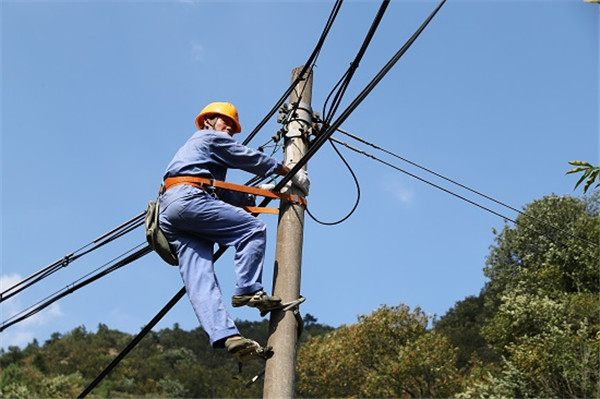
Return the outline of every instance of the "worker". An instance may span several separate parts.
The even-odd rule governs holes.
[[[254,198],[247,194],[215,189],[207,185],[178,184],[174,185],[165,184],[165,189],[160,198],[160,211],[159,224],[179,261],[179,270],[195,313],[214,348],[224,348],[241,361],[259,358],[262,347],[256,342],[241,336],[224,303],[213,263],[214,244],[234,247],[235,288],[231,306],[237,307],[247,305],[263,311],[271,310],[280,305],[282,299],[265,293],[262,283],[262,273],[266,243],[266,228],[265,223],[244,210],[240,206],[253,205]],[[191,176],[225,181],[228,168],[239,169],[264,177],[272,175],[285,175],[291,170],[274,158],[238,143],[232,136],[242,131],[237,110],[230,102],[215,102],[207,105],[196,117],[197,130],[177,152],[167,168],[163,178],[167,184],[172,177]],[[310,182],[306,173],[301,169],[292,179],[292,183],[307,196]]]

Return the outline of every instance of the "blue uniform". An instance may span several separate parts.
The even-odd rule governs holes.
[[[213,260],[214,243],[224,246],[233,246],[236,250],[234,259],[236,282],[234,295],[250,294],[262,288],[262,273],[266,243],[266,227],[264,222],[238,207],[231,205],[201,189],[188,185],[179,185],[171,188],[160,197],[160,226],[179,259],[179,269],[194,310],[212,345],[222,339],[239,333],[226,308],[214,269]],[[225,181],[228,168],[241,169],[260,176],[269,176],[281,165],[276,159],[240,144],[227,133],[211,130],[202,130],[195,133],[178,151],[168,166],[164,178],[179,176],[196,176]]]

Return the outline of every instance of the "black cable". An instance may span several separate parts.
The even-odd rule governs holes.
[[[494,198],[469,187],[434,171],[407,159],[388,150],[367,141],[342,129],[338,128],[337,130],[343,134],[356,140],[362,143],[370,146],[420,169],[460,187],[482,197],[528,218],[569,236],[591,245],[598,246],[598,244],[581,237],[577,236],[546,221],[527,214],[520,210]]]
[[[343,2],[343,0],[337,0],[329,16],[323,31],[313,51],[295,80],[291,84],[274,106],[246,138],[242,143],[243,145],[247,145],[280,107],[297,85],[304,77],[308,71],[312,69],[323,45],[326,37],[332,27]],[[257,185],[265,179],[257,175],[256,177],[247,182],[246,185]],[[271,138],[269,141],[258,148],[263,148],[272,141],[275,139]],[[296,110],[299,104],[295,104]],[[306,85],[304,85],[303,90],[305,89]],[[289,114],[293,114],[293,111]]]
[[[313,67],[324,43],[326,37],[331,29],[343,2],[343,0],[337,0],[329,16],[323,31],[313,51],[304,65],[302,71],[295,80],[289,87],[263,119],[254,129],[243,142],[244,146],[248,144],[279,108],[283,104],[295,87],[305,75],[308,70]]]
[[[185,287],[182,287],[162,309],[151,320],[117,356],[113,360],[84,390],[77,398],[83,398],[101,382],[120,362],[144,337],[184,295],[186,291]],[[217,261],[227,249],[229,247],[221,247],[213,254],[213,262]]]
[[[330,226],[340,224],[345,221],[354,213],[357,208],[361,198],[361,194],[360,185],[357,177],[353,170],[349,164],[335,145],[331,139],[329,141],[331,145],[343,162],[350,172],[355,183],[357,191],[357,197],[354,205],[347,215],[340,219],[336,221],[332,222],[325,222],[320,220],[313,215],[307,206],[306,210],[307,214],[316,222],[320,224]]]
[[[567,246],[569,245],[561,240],[549,237],[545,234],[538,231],[537,230],[519,223],[515,220],[504,215],[465,197],[451,191],[445,188],[407,171],[397,166],[378,158],[375,156],[334,138],[330,139],[360,154],[368,157],[405,174],[453,196],[493,214],[524,228],[553,242]]]
[[[0,294],[0,303],[23,291],[27,288],[49,276],[62,268],[67,266],[81,257],[91,252],[124,235],[143,224],[144,212],[134,217],[71,253],[43,268],[15,284],[1,293]]]
[[[77,398],[83,398],[101,382],[112,370],[143,338],[185,294],[187,290],[183,286],[159,312],[134,338],[113,360],[81,393]]]
[[[320,133],[308,149],[306,153],[294,166],[286,176],[275,186],[274,191],[280,191],[291,179],[308,161],[321,147],[324,143],[349,116],[372,90],[383,78],[395,64],[406,52],[441,8],[446,0],[442,0],[439,4],[429,16],[409,39],[388,62],[372,80],[344,111],[336,121],[326,128],[325,132]],[[258,206],[266,206],[271,200],[267,198]]]
[[[326,98],[324,102],[321,115],[322,115],[322,119],[331,119],[327,117],[328,115],[333,116],[333,112],[327,112],[327,107],[331,97],[336,93],[340,93],[338,87],[344,83],[350,71],[350,69],[348,69],[334,86]]]
[[[21,312],[5,320],[0,327],[0,332],[4,331],[5,329],[30,317],[44,309],[65,296],[70,294],[98,279],[144,256],[153,250],[148,246],[145,247],[137,251],[111,266],[87,279],[75,284],[80,279],[51,295],[45,298],[41,301],[33,305]],[[124,254],[112,260],[113,261],[123,256]],[[125,254],[135,249],[135,248],[126,252]],[[101,268],[106,266],[106,264],[100,267]],[[138,247],[142,245],[141,243]]]
[[[389,4],[389,0],[383,0],[381,5],[361,46],[357,54],[347,70],[336,84],[325,100],[322,113],[323,117],[323,126],[328,126],[339,106],[352,78],[360,63],[378,27]],[[306,210],[309,216],[317,223],[330,226],[340,224],[349,218],[356,210],[360,201],[360,185],[354,172],[348,163],[330,139],[331,145],[350,172],[357,188],[357,197],[354,206],[346,216],[334,222],[325,222],[320,220],[313,215],[307,206]],[[335,93],[330,110],[327,113],[327,104],[335,91]]]
[[[362,44],[350,66],[340,81],[336,86],[340,85],[340,89],[336,93],[329,113],[325,113],[325,108],[331,94],[327,98],[323,107],[323,117],[326,127],[330,123],[339,106],[346,91],[362,59],[381,21],[389,4],[389,0],[383,0],[367,34]]]
[[[330,123],[341,102],[346,90],[358,67],[378,27],[389,4],[389,0],[383,0],[366,36],[355,58],[346,72],[336,86],[341,86],[340,87],[335,96],[329,113],[325,111],[327,102],[332,93],[328,97],[323,108],[323,119],[326,127]]]
[[[359,50],[350,67],[335,86],[325,101],[325,105],[337,87],[341,85],[335,96],[330,114],[330,119],[338,108],[342,98],[350,81],[370,43],[390,1],[384,0],[383,1]],[[341,5],[341,0],[339,6],[337,2],[333,9],[324,31],[308,62],[304,66],[300,73],[286,92],[267,116],[265,119],[270,118],[275,111],[285,100],[308,70],[307,66],[312,62],[313,56],[317,56],[334,19]],[[354,173],[346,161],[332,143],[333,147],[351,172],[356,184],[358,191],[358,195],[357,200],[349,214],[339,221],[333,222],[323,222],[319,220],[307,210],[307,212],[312,219],[318,223],[326,225],[333,225],[338,224],[344,221],[353,214],[360,200],[360,187]],[[297,171],[288,174],[288,179],[284,178],[283,182],[278,183],[273,191],[280,191],[287,182],[299,169],[293,168]],[[246,185],[254,185],[262,182],[265,178],[255,176],[246,183]],[[300,102],[291,105],[294,107],[287,113],[293,118],[294,113],[300,107]],[[245,145],[253,138],[257,131],[258,127],[249,135],[243,143]],[[260,206],[264,206],[271,201],[267,197]],[[272,139],[260,147],[263,147],[274,139]],[[325,106],[322,113],[325,115]],[[264,123],[258,125],[262,127]],[[302,89],[306,88],[305,84]],[[298,98],[302,97],[301,93]]]

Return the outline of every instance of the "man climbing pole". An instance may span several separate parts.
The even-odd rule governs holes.
[[[236,282],[232,303],[233,307],[246,306],[256,307],[263,313],[281,306],[281,299],[267,294],[262,286],[262,273],[266,243],[266,228],[265,223],[239,207],[253,204],[254,198],[246,194],[215,189],[211,184],[198,183],[192,179],[200,177],[212,180],[225,180],[228,168],[239,169],[264,177],[274,174],[285,175],[291,170],[274,158],[238,143],[232,136],[242,131],[237,110],[231,103],[215,102],[206,106],[196,118],[196,125],[198,129],[178,151],[168,166],[164,176],[164,188],[160,198],[160,212],[159,223],[173,251],[177,254],[179,270],[195,313],[214,348],[225,348],[241,362],[264,356],[264,349],[257,342],[241,336],[226,308],[213,266],[213,251],[215,242],[221,246],[233,246],[235,250],[234,262]],[[292,183],[308,194],[310,182],[305,172],[301,170],[292,179]]]

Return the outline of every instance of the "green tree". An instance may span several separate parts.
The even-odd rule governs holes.
[[[514,290],[519,286],[524,286],[531,293],[541,290],[547,293],[573,293],[580,292],[599,293],[600,283],[598,276],[598,249],[600,224],[599,207],[600,192],[583,200],[568,196],[547,196],[526,206],[523,213],[516,218],[517,224],[513,227],[507,225],[495,238],[497,245],[492,246],[484,272],[489,279],[485,286],[486,304],[494,314],[501,302],[501,296]]]
[[[78,396],[84,388],[81,376],[79,373],[74,373],[69,375],[60,375],[52,377],[45,377],[39,382],[38,395],[35,396],[43,398],[73,398]]]
[[[460,377],[455,366],[456,350],[451,346],[446,338],[434,331],[427,331],[428,317],[418,308],[411,312],[407,306],[402,305],[394,307],[383,306],[368,316],[361,316],[356,324],[341,327],[323,336],[314,337],[299,349],[298,360],[298,390],[301,395],[309,397],[448,397],[460,389]]]
[[[462,393],[461,397],[559,397],[563,398],[596,397],[600,396],[600,344],[599,335],[600,294],[598,246],[600,223],[598,193],[588,198],[582,199],[570,197],[547,196],[528,205],[514,227],[506,226],[496,238],[497,245],[492,248],[484,271],[489,280],[484,289],[487,317],[481,330],[481,335],[503,359],[498,365],[497,372],[475,381]],[[539,220],[548,220],[553,226],[544,223]]]
[[[448,337],[452,345],[458,348],[457,357],[457,365],[459,369],[466,367],[473,362],[473,356],[486,363],[493,362],[499,360],[498,356],[488,344],[481,334],[481,330],[485,322],[491,315],[486,310],[484,306],[485,300],[485,292],[482,291],[478,296],[470,296],[458,302],[450,309],[438,320],[434,322],[434,327],[436,331]]]

